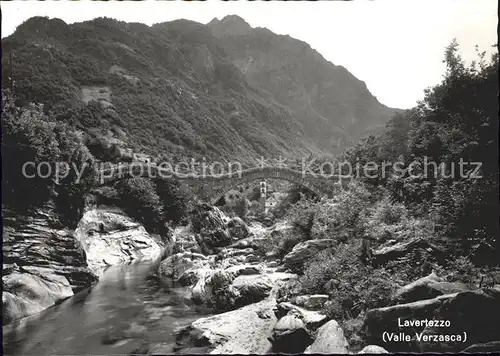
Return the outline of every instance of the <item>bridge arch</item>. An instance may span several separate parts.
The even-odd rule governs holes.
[[[211,188],[212,190],[209,198],[212,205],[219,201],[226,193],[235,188],[241,185],[261,180],[273,179],[285,181],[296,184],[306,189],[312,193],[316,196],[320,197],[325,194],[311,184],[309,184],[300,180],[294,179],[287,177],[279,177],[262,174],[263,175],[251,176],[242,176],[242,178],[236,178],[233,180],[228,180],[226,184],[222,184],[218,187]]]
[[[333,177],[327,178],[318,176],[312,173],[306,173],[287,168],[273,167],[254,168],[218,175],[198,176],[176,173],[151,163],[136,162],[129,164],[120,164],[107,167],[98,172],[98,186],[108,185],[122,179],[135,178],[139,177],[157,179],[174,179],[191,187],[194,193],[203,200],[214,203],[218,200],[228,191],[240,185],[258,180],[269,179],[274,179],[287,181],[301,186],[318,196],[326,195],[329,193],[327,187],[331,184],[346,183],[345,178]]]

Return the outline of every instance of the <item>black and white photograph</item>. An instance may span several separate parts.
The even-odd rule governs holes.
[[[213,0],[45,1],[1,1],[2,104],[1,109],[2,213],[2,320],[3,354],[13,356],[112,356],[199,354],[267,354],[500,353],[500,298],[498,4],[495,0],[232,1]]]

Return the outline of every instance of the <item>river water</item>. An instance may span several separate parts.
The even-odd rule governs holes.
[[[162,353],[170,352],[175,342],[174,330],[210,313],[208,309],[195,306],[188,298],[186,288],[165,285],[154,276],[158,262],[109,267],[102,275],[98,284],[90,290],[83,291],[59,304],[36,315],[13,322],[3,328],[4,346],[4,354],[9,355],[121,355],[146,352],[151,345],[162,343]]]

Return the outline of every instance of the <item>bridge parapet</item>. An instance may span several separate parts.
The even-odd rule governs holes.
[[[195,193],[202,199],[218,199],[228,191],[236,186],[256,180],[271,179],[276,179],[285,180],[302,186],[319,196],[326,195],[331,191],[333,186],[340,186],[344,187],[348,182],[350,178],[343,176],[337,176],[333,175],[328,177],[322,176],[318,174],[298,171],[289,168],[275,167],[252,168],[223,174],[218,174],[204,175],[196,173],[190,174],[179,172],[150,163],[138,162],[130,164],[119,164],[108,167],[98,172],[98,185],[108,185],[122,179],[135,178],[139,177],[157,179],[174,179],[179,181],[192,187]]]

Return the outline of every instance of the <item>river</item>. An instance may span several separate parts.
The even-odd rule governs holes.
[[[145,352],[149,346],[162,343],[162,352],[168,352],[175,343],[174,330],[210,313],[208,309],[195,306],[187,297],[186,288],[165,285],[154,275],[159,262],[151,263],[144,263],[109,267],[101,277],[99,283],[91,289],[83,291],[59,304],[40,313],[11,323],[3,328],[4,346],[4,354],[9,355],[123,355]]]

